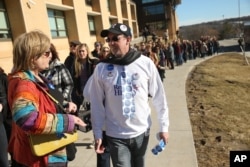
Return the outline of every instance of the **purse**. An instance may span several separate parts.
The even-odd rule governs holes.
[[[69,144],[75,142],[78,138],[78,134],[79,133],[75,132],[72,134],[68,133],[64,133],[62,137],[57,136],[59,135],[53,134],[33,134],[29,135],[29,138],[31,149],[34,155],[39,156],[43,156],[52,152]]]
[[[88,102],[83,102],[83,103],[80,107],[78,114],[78,117],[82,119],[85,122],[86,126],[84,127],[79,127],[79,129],[77,130],[79,130],[86,133],[92,130],[91,116],[90,107],[90,103]]]
[[[77,130],[79,130],[86,133],[92,130],[91,118],[91,114],[89,109],[88,111],[83,110],[79,110],[78,115],[79,119],[80,118],[85,122],[86,126],[84,127],[79,126],[79,129]]]
[[[76,150],[74,143],[78,138],[78,134],[77,131],[72,132],[74,133],[66,133],[60,134],[60,136],[57,134],[30,134],[29,136],[29,140],[31,148],[32,151],[34,155],[39,156],[43,156],[65,146],[66,146],[67,158],[68,157],[70,157],[70,160],[73,160],[75,157]],[[64,110],[64,109],[60,102],[57,100],[50,94],[38,84],[34,83],[44,92],[56,103],[59,108],[59,109]],[[68,156],[68,151],[70,151],[70,154],[75,154],[73,155]],[[68,146],[69,148],[68,150],[67,148]],[[74,147],[75,149],[71,149]]]

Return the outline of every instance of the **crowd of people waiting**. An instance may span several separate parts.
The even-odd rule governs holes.
[[[175,66],[181,66],[184,62],[185,64],[188,60],[192,60],[198,58],[204,58],[207,56],[211,56],[215,54],[218,54],[220,47],[220,45],[216,37],[205,36],[201,36],[200,39],[196,40],[187,40],[183,39],[183,40],[178,39],[173,41],[162,41],[159,39],[155,40],[151,39],[146,41],[145,39],[139,44],[134,44],[133,48],[143,53],[143,55],[148,56],[155,64],[158,70],[162,80],[165,78],[165,69],[169,68],[167,69],[173,70]]]
[[[52,57],[49,61],[48,67],[38,68],[36,69],[32,63],[28,68],[35,69],[31,74],[25,74],[31,81],[30,85],[33,85],[33,82],[38,81],[42,83],[48,83],[50,91],[56,88],[62,93],[62,104],[68,108],[69,102],[72,102],[77,105],[72,107],[78,109],[69,115],[67,115],[77,126],[85,124],[83,122],[77,123],[79,120],[78,115],[78,111],[82,103],[84,101],[83,92],[85,85],[92,74],[96,65],[108,56],[110,52],[109,46],[100,42],[95,42],[94,45],[95,49],[91,52],[86,43],[75,40],[69,43],[70,52],[64,63],[60,62],[59,56],[55,46],[51,44],[47,37],[43,34],[39,34],[38,32],[33,32],[30,34],[25,34],[22,38],[29,38],[29,35],[34,35],[33,34],[42,36],[46,41],[46,45],[43,49],[39,56],[34,58],[37,60],[41,59],[41,60]],[[174,70],[175,66],[180,66],[190,60],[196,59],[197,57],[204,58],[219,52],[219,43],[215,37],[204,36],[197,40],[179,40],[172,41],[166,40],[162,41],[156,39],[143,41],[130,47],[132,49],[142,52],[142,55],[149,57],[155,65],[159,73],[160,78],[163,81],[165,77],[165,70],[167,69]],[[13,161],[17,164],[11,166],[27,166],[28,162],[19,158],[12,147],[9,147],[13,154],[12,155]],[[17,72],[21,71],[27,67],[24,64],[22,68],[18,66],[20,65],[16,62],[13,72]],[[1,108],[6,104],[2,102],[7,98],[6,92],[2,91],[5,96],[0,100],[1,107],[0,112],[5,110]],[[97,158],[98,160],[97,164],[102,163],[101,160],[103,160],[101,153]],[[6,153],[2,159],[5,159],[1,163],[3,166],[7,164],[6,157]],[[107,165],[102,165],[106,167],[111,165],[106,161]],[[38,66],[40,62],[39,61],[34,65]],[[13,140],[15,139],[10,139],[8,134],[8,140]],[[109,161],[110,156],[105,159]],[[21,53],[20,54],[25,56],[25,54]],[[30,61],[34,60],[32,57]],[[23,77],[20,73],[20,77]],[[34,78],[30,77],[34,75]],[[112,38],[112,40],[116,40]]]

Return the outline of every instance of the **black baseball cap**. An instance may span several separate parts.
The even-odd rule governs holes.
[[[105,29],[101,31],[101,37],[107,37],[109,32],[116,34],[124,34],[126,36],[132,36],[130,27],[124,24],[118,23],[114,24],[108,29]]]

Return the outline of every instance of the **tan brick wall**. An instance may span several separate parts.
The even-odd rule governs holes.
[[[102,29],[107,29],[110,25],[110,17],[112,18],[112,22],[120,22],[127,23],[131,27],[135,38],[139,34],[137,22],[135,16],[136,11],[132,12],[133,16],[131,16],[131,7],[130,0],[111,0],[111,5],[110,3],[112,9],[111,14],[107,9],[107,0],[93,0],[92,7],[85,5],[85,0],[33,0],[36,4],[29,3],[29,0],[5,0],[7,10],[12,34],[14,39],[10,39],[4,40],[0,39],[0,66],[4,68],[6,72],[10,72],[12,65],[12,56],[13,40],[18,36],[23,33],[33,30],[38,29],[42,31],[48,35],[51,39],[52,43],[54,43],[59,53],[62,62],[63,63],[69,52],[69,41],[76,39],[82,42],[87,43],[91,51],[94,47],[94,41],[100,41],[104,42],[104,39],[100,37],[100,33]],[[47,12],[47,2],[49,5],[56,6],[56,8],[65,7],[70,8],[70,7],[74,9],[65,11],[66,22],[66,26],[68,31],[68,38],[60,38],[52,39],[50,32],[50,30]],[[96,17],[96,35],[90,35],[89,31],[88,20],[87,16],[90,13]],[[126,9],[126,15],[122,14],[122,8]]]

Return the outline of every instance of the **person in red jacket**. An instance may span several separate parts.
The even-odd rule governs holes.
[[[55,167],[53,166],[62,167],[67,167],[67,156],[65,147],[43,156],[37,156],[32,153],[31,147],[29,141],[29,134],[56,134],[60,135],[67,132],[70,133],[75,130],[75,125],[85,126],[85,123],[79,118],[68,113],[77,111],[76,105],[70,101],[64,111],[60,111],[58,107],[45,91],[51,92],[55,91],[46,79],[40,72],[48,68],[52,55],[50,49],[50,38],[40,31],[32,31],[21,35],[14,41],[13,54],[13,67],[12,71],[8,76],[8,100],[12,115],[12,129],[10,141],[7,149],[12,156],[14,167]]]

